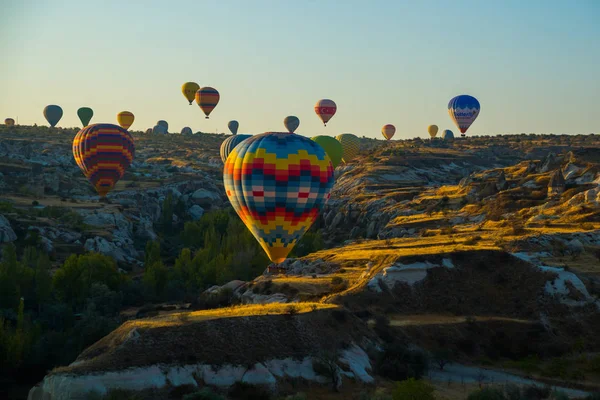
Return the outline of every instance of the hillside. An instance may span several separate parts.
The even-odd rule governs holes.
[[[471,138],[449,142],[414,140],[384,142],[363,138],[359,159],[338,167],[332,196],[315,225],[288,260],[280,266],[284,273],[269,272],[267,260],[233,215],[223,190],[218,148],[225,135],[160,136],[134,133],[137,151],[134,163],[105,202],[98,199],[70,156],[70,143],[76,131],[27,127],[0,128],[0,242],[13,243],[18,249],[33,245],[49,255],[53,275],[66,268],[69,255],[97,252],[115,260],[124,283],[111,289],[126,299],[111,320],[120,326],[99,336],[72,362],[58,364],[30,394],[30,398],[84,398],[92,388],[103,394],[112,388],[156,391],[143,398],[164,398],[184,384],[190,391],[205,385],[225,391],[237,381],[266,386],[281,396],[304,391],[318,398],[359,398],[360,393],[389,389],[393,381],[412,376],[423,353],[433,360],[426,375],[441,398],[463,398],[476,386],[510,382],[556,386],[576,398],[599,389],[600,269],[600,143],[596,136],[522,135]],[[169,277],[161,294],[132,294],[148,290],[148,271],[156,260],[151,243],[159,244],[158,259]],[[188,266],[211,264],[216,270],[214,277],[190,284]],[[73,303],[72,313],[90,313],[83,300]],[[436,363],[441,352],[450,364],[441,371]],[[219,251],[209,248],[208,243],[218,243]],[[221,241],[210,238],[222,232]]]

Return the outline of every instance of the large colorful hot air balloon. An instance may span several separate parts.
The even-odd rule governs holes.
[[[127,130],[133,124],[134,120],[134,114],[128,111],[122,111],[117,114],[117,120],[120,126],[125,129]]]
[[[446,140],[450,140],[454,139],[454,135],[452,131],[447,129],[442,132],[442,139]]]
[[[337,107],[334,101],[327,99],[321,99],[315,105],[314,109],[316,113],[323,122],[325,127],[328,121],[336,114]]]
[[[229,120],[228,127],[229,129],[233,135],[236,135],[239,127],[239,125],[238,121],[234,120],[230,121]]]
[[[253,136],[251,135],[240,134],[238,135],[231,136],[224,140],[220,148],[220,156],[224,164],[227,158],[233,149],[239,144],[249,138]]]
[[[342,159],[343,155],[343,148],[340,142],[334,138],[329,136],[319,135],[312,138],[312,140],[319,144],[325,151],[330,158],[334,169],[338,166]]]
[[[130,133],[124,128],[111,124],[92,124],[79,131],[73,140],[73,154],[76,162],[84,174],[95,188],[99,195],[103,197],[112,190],[117,182],[123,175],[133,160],[135,150],[134,141]]]
[[[320,145],[313,141],[300,135],[288,133],[269,132],[251,137],[236,146],[227,159],[224,168],[224,184],[227,195],[234,209],[261,245],[271,260],[276,263],[284,261],[297,242],[316,220],[322,208],[329,198],[334,181],[332,164],[328,156]]]
[[[189,105],[191,105],[194,100],[196,92],[200,89],[200,87],[197,83],[193,82],[187,82],[182,85],[181,90],[185,98],[189,101]]]
[[[465,133],[478,116],[480,111],[480,104],[476,98],[468,95],[460,95],[451,99],[448,105],[448,112],[451,118],[459,129],[461,133]]]
[[[295,131],[299,126],[300,122],[298,117],[294,116],[287,116],[284,120],[284,126],[285,126],[289,133],[294,133]]]
[[[192,129],[189,127],[184,127],[183,129],[182,127],[181,134],[184,135],[192,135],[193,133]]]
[[[342,158],[345,163],[347,163],[357,156],[360,148],[360,139],[356,136],[350,133],[346,133],[337,136],[336,139],[341,143],[343,150],[343,156]]]
[[[387,124],[383,126],[381,131],[382,131],[383,136],[388,140],[389,140],[394,136],[396,129],[394,125],[390,124]]]
[[[429,134],[432,139],[436,137],[438,130],[438,126],[436,125],[429,125],[427,129],[427,130]]]
[[[15,124],[15,120],[12,118],[6,118],[4,121],[5,125],[8,126],[14,126]]]
[[[88,126],[90,121],[93,116],[93,111],[91,108],[87,107],[82,107],[77,110],[77,114],[84,128],[87,124]]]
[[[62,117],[63,113],[63,111],[61,107],[57,105],[49,105],[44,108],[43,113],[44,116],[50,125],[52,127],[53,127],[59,122]]]
[[[220,97],[219,92],[215,89],[211,87],[203,87],[196,92],[195,97],[196,102],[201,109],[205,114],[207,120],[210,114],[217,105],[219,101]]]

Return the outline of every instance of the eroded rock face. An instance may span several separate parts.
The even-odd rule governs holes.
[[[320,375],[313,369],[313,357],[273,359],[247,366],[226,364],[222,365],[197,364],[189,365],[156,365],[140,368],[131,368],[126,370],[85,375],[53,374],[46,376],[40,384],[30,390],[28,400],[84,400],[94,391],[101,395],[106,395],[110,389],[124,389],[138,391],[146,389],[158,389],[168,386],[191,385],[197,387],[206,385],[226,388],[238,382],[267,386],[275,390],[279,382],[292,378],[323,384],[330,382],[329,378]],[[374,382],[374,378],[370,375],[371,365],[367,353],[360,347],[354,344],[340,352],[337,364],[340,381],[338,385],[343,385],[343,377],[369,384]]]
[[[9,221],[2,215],[0,213],[0,243],[4,243],[11,242],[17,239],[17,235],[16,234],[13,230],[11,226]]]

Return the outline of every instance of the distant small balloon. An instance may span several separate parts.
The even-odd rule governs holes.
[[[284,120],[284,124],[289,133],[294,133],[299,126],[300,122],[298,117],[294,116],[287,116]]]
[[[189,127],[185,127],[181,130],[181,134],[184,135],[192,135],[193,133],[191,128]]]
[[[202,87],[196,92],[195,97],[196,102],[201,109],[205,114],[207,120],[211,113],[217,105],[220,99],[219,92],[215,89],[211,87]]]
[[[133,124],[134,120],[134,114],[129,111],[122,111],[117,114],[117,120],[120,126],[125,129],[128,130],[131,125]]]
[[[334,116],[337,110],[337,107],[335,102],[329,99],[321,99],[315,105],[314,109],[319,118],[323,121],[325,127],[328,121]]]
[[[58,122],[59,122],[63,115],[63,111],[61,107],[57,105],[49,105],[44,108],[43,112],[44,116],[50,125],[51,127],[55,127]]]
[[[438,132],[438,126],[436,125],[429,125],[427,129],[429,134],[432,139],[435,138]]]
[[[448,105],[448,112],[451,118],[459,129],[461,133],[465,133],[479,115],[481,107],[479,101],[474,97],[467,95],[460,95],[451,99]]]
[[[182,85],[181,90],[185,98],[189,101],[189,105],[191,105],[194,100],[196,92],[200,89],[200,87],[197,83],[193,82],[187,82]]]
[[[158,125],[158,124],[153,127],[152,132],[154,134],[161,134],[166,135],[167,133],[167,129],[163,126],[165,125]]]
[[[156,125],[157,125],[161,126],[165,128],[165,131],[168,131],[168,124],[167,122],[163,120],[158,120],[160,121],[157,121]]]
[[[252,135],[238,134],[240,135],[234,135],[229,137],[222,142],[220,149],[220,156],[224,164],[226,162],[227,158],[233,149],[238,145],[248,138],[252,137]]]
[[[93,111],[91,108],[87,107],[82,107],[77,110],[77,114],[84,128],[87,124],[88,126],[90,121],[93,116]]]
[[[234,120],[230,121],[229,120],[228,127],[229,129],[233,135],[236,135],[238,131],[239,125],[238,121]]]
[[[445,140],[450,140],[454,139],[454,135],[452,131],[447,129],[442,132],[442,139]]]
[[[152,128],[148,128],[145,133],[147,134],[151,134],[153,133],[153,129]]]
[[[382,127],[382,135],[388,140],[389,140],[394,136],[396,129],[394,125],[390,124],[387,124]]]
[[[6,118],[4,121],[6,126],[14,126],[15,124],[15,120],[12,118]]]

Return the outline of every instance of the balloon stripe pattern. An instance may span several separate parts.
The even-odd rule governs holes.
[[[220,148],[220,156],[224,164],[226,162],[227,158],[234,148],[239,144],[245,140],[251,137],[251,135],[240,134],[240,135],[231,136],[224,140]]]
[[[134,120],[134,114],[128,111],[123,111],[117,114],[117,120],[120,126],[125,129],[129,129],[129,127],[133,124]]]
[[[452,98],[448,104],[448,112],[451,118],[459,129],[461,133],[465,133],[478,116],[480,111],[480,104],[476,98],[468,95],[460,95]]]
[[[395,125],[387,124],[382,127],[382,133],[384,137],[388,140],[389,140],[394,136],[396,129],[394,126]]]
[[[196,92],[195,98],[196,102],[201,109],[205,113],[207,120],[210,114],[214,109],[217,105],[220,99],[219,92],[215,89],[211,87],[203,87]]]
[[[346,164],[353,159],[358,155],[360,148],[360,139],[356,136],[352,134],[347,133],[336,136],[336,139],[341,143],[343,150],[343,160]]]
[[[134,141],[128,130],[112,124],[94,124],[86,127],[78,132],[73,141],[73,154],[77,164],[102,198],[115,187],[116,182],[121,179],[133,160],[135,151]]]
[[[329,198],[334,181],[331,160],[321,146],[309,139],[296,134],[269,132],[246,139],[234,149],[226,161],[224,169],[224,183],[226,192],[233,207],[263,248],[272,261],[278,263],[284,261],[297,242],[316,220],[320,211]]]

